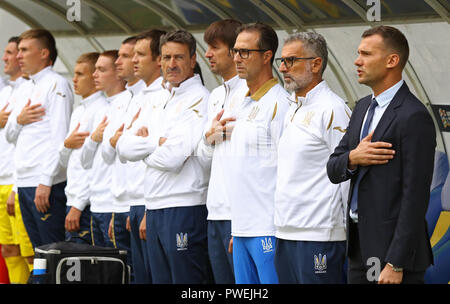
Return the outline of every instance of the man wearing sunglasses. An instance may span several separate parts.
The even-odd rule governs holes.
[[[332,184],[327,176],[326,165],[329,157],[345,133],[351,112],[342,99],[333,92],[322,77],[327,64],[327,48],[325,39],[319,34],[308,32],[299,32],[287,38],[282,50],[282,57],[275,60],[279,63],[279,71],[284,74],[285,88],[292,92],[292,102],[285,118],[283,135],[281,136],[278,148],[278,170],[275,197],[275,207],[276,245],[275,264],[280,282],[289,284],[342,283],[344,278],[343,267],[345,255],[345,239],[344,208],[348,194],[348,183]]]
[[[230,143],[230,157],[228,174],[225,179],[231,206],[231,215],[233,242],[233,258],[236,283],[259,284],[279,283],[273,261],[275,250],[275,228],[273,223],[274,199],[277,165],[277,144],[282,132],[282,123],[288,107],[288,99],[289,95],[272,75],[272,65],[278,44],[278,37],[272,28],[264,24],[257,23],[244,25],[238,29],[238,35],[232,52],[238,76],[246,80],[249,91],[236,110],[236,120]]]

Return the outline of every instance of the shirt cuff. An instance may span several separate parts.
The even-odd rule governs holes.
[[[347,168],[347,173],[353,176],[356,172],[358,169],[357,167],[357,169],[353,169],[353,170]]]

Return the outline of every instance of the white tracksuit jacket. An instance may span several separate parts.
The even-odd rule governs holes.
[[[124,158],[131,160],[143,159],[146,166],[144,189],[146,208],[151,210],[164,208],[202,205],[206,203],[207,183],[210,175],[201,165],[194,153],[203,133],[207,112],[207,104],[209,93],[206,88],[202,85],[200,77],[196,74],[170,91],[164,90],[159,98],[154,98],[151,102],[151,106],[148,110],[149,115],[144,115],[149,132],[149,136],[145,138],[137,138],[128,137],[130,144],[132,141],[134,146],[125,143],[125,138],[120,144],[120,152]],[[159,141],[162,136],[168,139],[163,145],[159,146]]]
[[[145,138],[136,136],[136,133],[139,128],[147,124],[147,119],[150,115],[151,105],[154,100],[161,98],[163,99],[167,92],[162,85],[163,77],[159,77],[148,86],[141,91],[137,97],[136,102],[132,105],[136,108],[130,112],[135,113],[140,110],[138,118],[129,129],[126,129],[116,144],[116,152],[121,162],[126,164],[126,169],[123,176],[125,185],[130,198],[130,206],[134,206],[145,205],[144,192],[144,185],[146,166],[142,159],[143,157],[137,160],[132,157],[129,159],[127,158],[130,154],[134,156],[137,151],[129,151],[135,148],[139,150],[140,146],[135,144],[136,141],[142,140],[146,140]],[[134,118],[134,114],[128,118],[130,119]]]
[[[231,203],[229,199],[225,180],[229,175],[230,165],[229,167],[230,157],[228,152],[230,143],[229,139],[211,146],[206,141],[205,135],[203,136],[198,148],[198,154],[201,158],[207,169],[210,169],[211,173],[209,182],[207,198],[208,220],[231,220]],[[239,107],[245,96],[248,91],[248,88],[245,80],[235,76],[212,91],[209,97],[208,106],[208,121],[204,130],[204,134],[211,128],[212,121],[223,108],[224,112],[221,119],[236,116],[235,110]],[[226,124],[229,126],[234,122],[230,122]]]
[[[0,185],[8,185],[15,184],[14,171],[14,156],[15,144],[9,143],[6,139],[6,133],[5,127],[0,129]],[[29,84],[27,85],[28,80],[20,76],[16,81],[10,81],[0,92],[0,109],[2,109],[7,105],[6,111],[12,111],[20,98],[21,93],[26,91],[26,88],[31,86]]]
[[[60,166],[59,159],[59,149],[66,136],[69,126],[73,103],[73,95],[71,87],[69,83],[64,77],[53,71],[51,67],[47,67],[34,75],[30,76],[30,81],[32,85],[30,94],[21,97],[9,118],[6,127],[6,137],[9,143],[16,143],[15,158],[15,164],[17,176],[17,187],[36,187],[40,184],[51,186],[57,184],[66,180],[66,171]],[[41,104],[45,109],[45,114],[40,121],[23,126],[17,123],[17,117],[29,100],[31,100],[31,105],[36,104]]]
[[[123,103],[117,108],[113,109],[109,119],[109,123],[105,130],[101,147],[102,157],[107,164],[112,166],[111,191],[114,197],[113,203],[117,211],[115,212],[125,212],[129,211],[129,207],[135,196],[127,187],[127,170],[128,164],[125,162],[121,162],[116,152],[116,149],[111,146],[110,140],[123,123],[124,125],[124,131],[128,128],[133,118],[139,109],[138,102],[140,98],[140,93],[145,87],[145,82],[141,80],[132,86],[126,86],[127,90],[131,93],[131,99],[122,99]]]
[[[120,212],[124,212],[123,209],[117,208],[113,203],[114,197],[111,191],[112,171],[112,165],[107,164],[102,157],[102,153],[101,144],[93,141],[89,135],[81,149],[81,163],[84,169],[88,169],[92,168],[91,173],[89,186],[90,196],[91,212],[101,213]],[[127,89],[117,94],[106,98],[107,104],[102,110],[99,109],[92,119],[93,119],[93,129],[94,131],[106,115],[109,119],[116,110],[123,104],[127,102],[132,98],[131,94]]]
[[[351,112],[342,99],[332,92],[324,80],[303,97],[291,96],[293,101],[286,116],[284,131],[280,139],[278,150],[278,162],[277,185],[275,196],[275,215],[276,237],[283,239],[298,241],[342,241],[346,239],[344,217],[348,195],[349,181],[341,184],[333,184],[329,181],[326,170],[327,161],[344,134],[348,124]]]
[[[273,216],[274,212],[274,197],[276,182],[277,160],[277,151],[278,141],[282,133],[285,114],[289,106],[288,98],[289,94],[278,82],[274,77],[265,83],[251,96],[247,95],[236,112],[237,114],[235,126],[231,136],[230,149],[231,156],[229,164],[230,168],[226,181],[227,190],[231,203],[232,219],[232,235],[242,237],[275,236],[275,229]]]
[[[82,149],[71,149],[64,147],[64,142],[60,149],[60,162],[63,167],[67,168],[67,184],[65,190],[68,206],[73,206],[82,211],[89,203],[90,192],[89,189],[89,185],[92,169],[84,169],[81,164],[81,155]],[[71,134],[78,124],[80,123],[79,132],[88,132],[92,133],[96,126],[93,125],[93,118],[98,111],[102,111],[108,104],[104,95],[103,92],[99,91],[89,96],[81,101],[79,106],[73,111],[71,119],[69,131],[67,137]]]

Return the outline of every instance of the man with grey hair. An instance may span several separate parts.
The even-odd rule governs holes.
[[[329,156],[340,141],[345,132],[351,112],[343,100],[332,91],[322,77],[327,63],[327,49],[326,42],[320,34],[309,32],[294,33],[286,40],[281,53],[282,57],[276,59],[280,72],[284,74],[285,88],[292,92],[291,98],[292,102],[284,120],[284,131],[280,139],[278,149],[278,166],[275,196],[275,210],[276,242],[275,265],[280,283],[302,284],[323,283],[344,283],[345,233],[344,212],[348,194],[348,184],[332,184],[327,176],[326,167]]]

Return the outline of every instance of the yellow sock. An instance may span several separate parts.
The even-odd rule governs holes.
[[[28,266],[28,264],[24,258],[20,256],[16,256],[12,257],[4,257],[5,262],[7,266],[9,275],[10,283],[13,284],[26,284],[29,277],[30,272]]]

